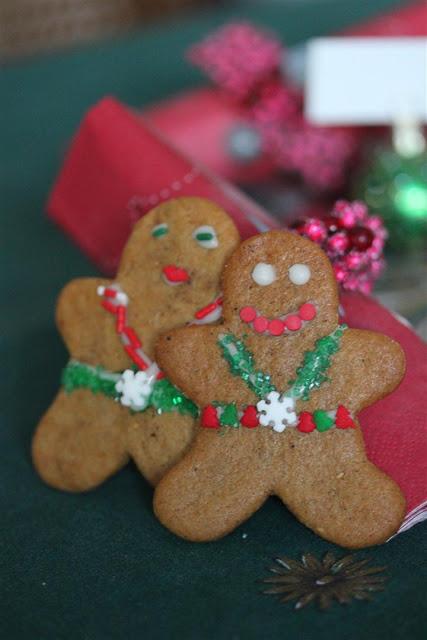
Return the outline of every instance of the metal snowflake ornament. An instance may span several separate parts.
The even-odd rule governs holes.
[[[265,583],[270,583],[274,585],[262,593],[280,596],[280,602],[296,601],[295,609],[299,610],[312,602],[316,603],[322,610],[328,609],[335,600],[340,604],[347,604],[354,600],[371,600],[371,593],[378,591],[382,591],[387,577],[378,574],[384,571],[385,567],[368,567],[369,559],[357,560],[354,555],[349,555],[337,560],[332,553],[328,552],[323,559],[319,560],[311,554],[303,554],[301,562],[284,557],[276,558],[276,565],[269,570],[276,575],[261,580]]]

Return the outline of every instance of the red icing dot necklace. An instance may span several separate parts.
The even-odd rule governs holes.
[[[317,309],[312,303],[304,303],[299,309],[297,313],[292,313],[287,315],[269,319],[258,312],[256,308],[252,306],[246,306],[240,309],[239,315],[241,320],[252,327],[255,332],[262,334],[266,334],[274,336],[279,336],[297,331],[306,323],[314,319],[317,314]]]

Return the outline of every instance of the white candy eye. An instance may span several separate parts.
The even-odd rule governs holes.
[[[192,237],[198,242],[201,247],[208,249],[213,249],[218,247],[218,239],[215,231],[213,227],[208,225],[202,225],[193,231]]]
[[[156,238],[161,237],[165,235],[169,232],[169,228],[167,224],[165,223],[160,223],[152,228],[151,233],[152,237]]]
[[[273,265],[265,263],[258,263],[255,267],[252,272],[252,278],[258,285],[265,286],[269,285],[275,281],[277,277],[275,268]]]
[[[288,272],[291,282],[296,285],[304,285],[310,280],[311,274],[310,268],[304,264],[295,264],[290,267]]]

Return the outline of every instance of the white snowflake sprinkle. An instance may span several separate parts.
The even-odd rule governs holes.
[[[295,410],[295,400],[287,396],[281,395],[276,391],[272,391],[263,399],[257,403],[257,409],[259,413],[259,421],[262,426],[271,426],[275,432],[283,432],[287,426],[294,426],[297,422],[297,416]]]
[[[129,369],[124,371],[115,386],[116,391],[121,394],[120,400],[121,404],[135,410],[142,410],[148,405],[148,401],[152,391],[155,380],[155,376],[152,372],[146,371],[141,371],[135,372]]]

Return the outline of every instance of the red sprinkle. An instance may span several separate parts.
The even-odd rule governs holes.
[[[148,366],[147,364],[139,354],[137,354],[132,346],[128,345],[124,345],[124,348],[126,352],[127,352],[129,356],[141,370],[146,370]]]
[[[134,329],[126,325],[123,329],[123,333],[126,335],[130,342],[131,346],[135,348],[136,349],[142,346],[140,341]]]
[[[201,319],[207,316],[208,315],[217,308],[217,303],[213,302],[203,308],[199,310],[195,313],[195,318],[197,319]]]
[[[260,316],[255,319],[253,323],[253,327],[256,332],[261,333],[265,332],[269,324],[269,323],[268,319],[262,316]]]
[[[282,335],[285,329],[285,325],[284,322],[278,319],[274,319],[269,322],[269,323],[268,327],[270,334],[274,336],[278,336]]]
[[[309,321],[315,318],[317,314],[317,312],[316,308],[313,304],[309,303],[305,303],[300,307],[299,312],[299,317],[302,319],[300,320]]]
[[[305,433],[309,433],[315,430],[316,426],[311,413],[304,410],[299,416],[299,421],[297,427],[299,431]]]
[[[256,319],[257,314],[255,308],[251,306],[245,306],[240,310],[240,314],[239,314],[242,321],[247,323],[251,322]]]
[[[164,372],[160,371],[159,371],[156,377],[157,380],[160,380],[166,377]]]
[[[115,298],[117,294],[117,291],[114,289],[109,288],[105,288],[104,291],[103,296],[110,298]]]
[[[289,315],[285,320],[286,327],[291,331],[297,331],[301,326],[301,321],[298,315]]]
[[[118,333],[122,333],[124,329],[126,324],[126,309],[123,305],[119,305],[118,304],[116,314],[117,312],[117,318],[116,329]]]
[[[103,300],[102,299],[101,304],[105,309],[111,313],[115,314],[117,312],[117,308],[116,305],[115,305],[110,302],[106,300]]]
[[[219,428],[219,421],[215,407],[210,404],[203,409],[201,417],[201,423],[203,427],[210,428]]]
[[[336,427],[340,429],[352,428],[356,428],[356,425],[353,420],[349,412],[343,405],[339,405],[336,412],[335,423]]]
[[[253,428],[258,427],[259,423],[256,406],[251,405],[246,407],[240,420],[240,422],[244,427],[249,428]]]

